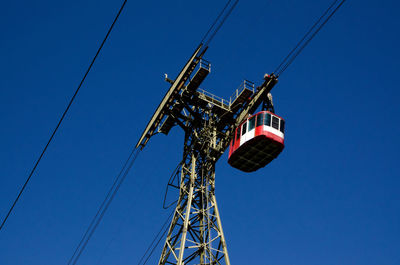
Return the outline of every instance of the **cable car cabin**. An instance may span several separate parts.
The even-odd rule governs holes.
[[[278,156],[284,148],[284,129],[285,121],[280,117],[269,111],[262,111],[246,119],[235,131],[233,139],[231,140],[229,154],[228,163],[233,167],[245,172],[253,172],[265,166]]]

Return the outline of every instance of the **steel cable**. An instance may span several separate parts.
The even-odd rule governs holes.
[[[280,64],[274,71],[276,74],[281,67],[295,51],[301,44],[312,31],[320,22],[326,15],[329,11],[336,3],[339,0],[335,0],[323,14],[313,25],[303,37],[297,44],[284,59]]]
[[[201,41],[202,44],[212,29],[218,21],[229,5],[232,0],[229,0],[224,7],[215,20],[206,33],[203,37]]]
[[[0,226],[0,230],[3,228],[14,208],[25,189],[32,176],[36,170],[37,167],[44,155],[47,149],[54,137],[65,117],[77,95],[86,78],[105,43],[121,13],[127,1],[125,0],[122,5],[117,14],[106,35],[97,51],[88,68],[74,93],[62,115],[60,119],[52,133],[46,145],[45,146],[31,171],[13,203],[2,222]]]
[[[93,218],[89,226],[86,230],[83,236],[71,257],[68,262],[68,265],[75,265],[79,259],[81,255],[88,243],[101,221],[104,215],[122,184],[133,165],[137,158],[141,150],[138,148],[134,148],[131,152],[129,156],[108,192],[105,198],[98,209],[97,213]]]
[[[142,265],[144,265],[146,264],[149,259],[152,255],[154,251],[159,244],[165,234],[168,230],[168,228],[167,224],[168,224],[170,219],[174,213],[175,211],[176,210],[172,211],[164,223],[159,231],[156,235],[151,243],[140,260],[138,264],[139,265],[141,265],[141,264],[144,259],[146,260],[144,261]],[[152,247],[152,246],[157,239],[158,238],[159,236],[159,238],[156,244]],[[151,248],[151,250],[149,254],[146,259],[145,258],[145,257]],[[164,230],[164,231],[162,234],[160,233]],[[161,234],[161,237],[160,235]]]
[[[239,1],[240,0],[236,0],[232,6],[228,11],[226,15],[224,16],[222,20],[214,31],[205,43],[205,45],[203,46],[207,47],[214,37],[219,30],[222,26],[233,10],[236,6]]]
[[[310,29],[297,44],[274,71],[277,77],[279,77],[291,64],[296,58],[323,27],[343,4],[347,0],[342,0],[336,7],[328,16],[328,14],[338,1],[339,0],[335,0],[323,14],[314,24]],[[317,26],[322,20],[325,16],[326,17],[321,24],[317,27]],[[313,32],[316,27],[318,28]]]

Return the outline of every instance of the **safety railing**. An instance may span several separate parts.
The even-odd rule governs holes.
[[[199,67],[202,68],[203,68],[209,71],[212,69],[210,69],[211,67],[210,61],[209,63],[207,60],[203,59],[201,59],[199,63]]]
[[[209,92],[199,88],[198,91],[202,94],[204,94],[207,98],[208,96],[209,101],[212,101],[213,103],[218,102],[220,103],[225,107],[229,108],[230,102],[227,100],[213,94]]]
[[[216,105],[218,105],[223,108],[230,110],[232,104],[242,93],[245,89],[250,90],[253,94],[255,91],[255,85],[251,81],[245,80],[244,80],[231,97],[227,100],[221,97],[215,95],[203,89],[199,88],[198,91],[207,101]]]
[[[200,60],[195,69],[191,74],[189,78],[189,82],[191,82],[200,68],[202,68],[208,71],[209,73],[210,71],[211,65],[208,61],[204,59],[200,59]]]
[[[229,100],[229,105],[234,102],[237,97],[244,91],[242,90],[248,89],[252,91],[253,94],[255,90],[255,86],[254,83],[248,80],[244,80],[241,84],[232,95]]]

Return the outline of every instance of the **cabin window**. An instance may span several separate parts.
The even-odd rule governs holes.
[[[285,122],[286,121],[282,120],[280,122],[280,131],[283,133],[284,132]]]
[[[255,126],[256,116],[253,116],[249,121],[249,131],[255,128]]]
[[[271,122],[271,116],[268,112],[265,116],[264,121],[264,125],[270,126]]]
[[[278,118],[275,116],[273,116],[272,119],[272,127],[278,130],[279,128],[279,118]]]
[[[247,126],[247,122],[245,122],[242,126],[242,134],[243,136],[246,132]]]
[[[260,113],[262,114],[257,115],[256,126],[257,127],[263,124],[263,122],[265,114],[264,113]]]
[[[237,128],[236,135],[236,141],[239,140],[240,136],[240,128],[241,127]]]

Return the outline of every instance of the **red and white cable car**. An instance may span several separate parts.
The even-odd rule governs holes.
[[[245,172],[253,172],[265,166],[278,156],[284,148],[284,129],[285,123],[284,119],[269,111],[261,111],[247,119],[239,126],[236,129],[230,144],[228,163],[233,167]]]

